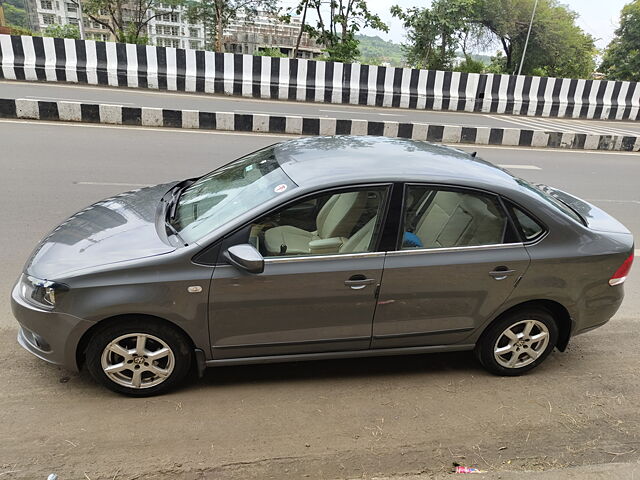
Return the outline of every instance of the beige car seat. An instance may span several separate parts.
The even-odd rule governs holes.
[[[456,192],[438,191],[416,225],[415,233],[420,239],[424,248],[436,248],[496,244],[501,243],[503,238],[506,226],[506,220],[499,212],[491,200],[487,198]]]
[[[320,210],[316,218],[316,230],[311,232],[289,225],[285,225],[274,227],[266,231],[264,239],[267,252],[272,255],[277,255],[283,250],[281,246],[286,246],[286,254],[297,254],[310,253],[309,244],[313,241],[335,238],[342,238],[341,242],[336,242],[336,251],[345,243],[362,214],[367,202],[367,191],[334,194]]]

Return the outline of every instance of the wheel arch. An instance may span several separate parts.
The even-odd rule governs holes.
[[[178,331],[186,340],[190,346],[192,351],[195,351],[196,346],[190,335],[181,327],[177,324],[159,316],[147,314],[120,314],[105,318],[97,322],[86,331],[85,331],[77,345],[75,354],[77,367],[79,371],[85,362],[86,350],[90,340],[99,330],[107,325],[120,321],[125,321],[129,319],[145,319],[164,324]]]
[[[566,307],[557,301],[546,299],[537,299],[523,302],[516,304],[501,312],[490,322],[485,327],[482,335],[495,323],[507,315],[519,310],[530,308],[541,308],[548,311],[555,320],[558,327],[558,339],[555,347],[562,352],[566,350],[571,335],[572,325],[572,320],[569,312]]]

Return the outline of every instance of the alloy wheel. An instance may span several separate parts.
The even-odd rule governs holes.
[[[503,367],[511,369],[517,369],[529,365],[538,359],[545,351],[549,343],[550,334],[546,325],[540,321],[531,319],[527,319],[513,324],[503,331],[497,340],[494,346],[494,357],[497,363]]]
[[[162,383],[171,375],[175,366],[175,356],[168,344],[156,336],[144,333],[130,333],[118,337],[106,345],[101,356],[101,366],[106,376],[112,381],[119,385],[130,388],[141,389],[153,387]]]

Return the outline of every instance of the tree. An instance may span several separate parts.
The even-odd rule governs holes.
[[[187,16],[192,23],[203,23],[205,30],[205,38],[209,47],[213,46],[214,51],[219,52],[224,52],[224,39],[223,35],[225,27],[227,27],[231,21],[240,15],[244,15],[245,21],[251,21],[257,14],[259,10],[268,13],[276,13],[277,9],[273,0],[188,0],[187,4]]]
[[[293,58],[297,58],[300,45],[303,34],[305,28],[307,15],[309,0],[303,0],[304,5],[302,13],[301,25],[296,41],[296,43],[293,54]]]
[[[460,39],[466,39],[471,25],[466,18],[468,11],[474,4],[474,0],[435,0],[429,8],[414,7],[404,11],[397,5],[391,8],[392,15],[402,20],[406,29],[409,42],[405,47],[408,63],[418,68],[451,69],[453,60],[456,56],[456,49],[460,46],[466,47],[466,43],[461,45]]]
[[[501,69],[501,73],[514,73],[521,59],[535,0],[435,0],[429,8],[416,8],[403,11],[397,6],[392,8],[392,13],[403,20],[408,31],[407,56],[412,64],[433,68],[450,68],[456,47],[461,48],[466,57],[468,42],[486,46],[497,41],[505,54],[492,63],[490,70],[495,71]],[[523,74],[543,73],[547,75],[585,78],[590,76],[595,66],[594,59],[596,52],[593,38],[581,30],[575,23],[577,14],[555,0],[539,0],[523,67]]]
[[[555,0],[540,0],[536,12],[523,68],[523,73],[530,74],[541,69],[554,76],[581,77],[589,77],[595,68],[594,57],[596,52],[593,38],[581,30],[575,23],[577,14]],[[521,59],[534,4],[534,0],[477,0],[472,16],[469,20],[482,26],[489,33],[499,40],[505,55],[505,73],[514,73]]]
[[[314,10],[317,18],[315,26],[304,23],[301,28],[325,48],[329,60],[349,63],[355,61],[359,57],[358,41],[354,36],[363,28],[370,28],[387,32],[389,27],[381,20],[379,16],[369,11],[366,0],[301,0],[297,6],[289,10],[299,15],[307,8]]]
[[[117,42],[143,44],[148,44],[147,26],[150,21],[162,15],[173,13],[182,4],[184,0],[82,0],[82,11],[93,21],[106,27],[116,38]],[[71,0],[77,7],[80,0]]]
[[[43,36],[48,37],[61,38],[80,39],[80,32],[77,26],[72,24],[60,25],[49,25],[43,32]]]
[[[620,19],[620,26],[615,32],[615,36],[604,52],[603,60],[600,69],[608,79],[617,80],[640,81],[640,0],[634,0],[623,8]]]

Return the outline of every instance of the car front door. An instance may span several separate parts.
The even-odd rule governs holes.
[[[383,348],[440,345],[462,342],[475,329],[482,325],[507,299],[528,267],[530,259],[498,197],[473,190],[417,185],[406,185],[400,239],[397,251],[388,252],[374,322],[372,348]]]
[[[242,233],[225,240],[212,278],[209,306],[210,336],[214,360],[223,359],[367,349],[370,345],[376,288],[381,281],[385,254],[377,249],[385,214],[389,185],[376,185],[327,192],[303,198],[246,226]],[[264,272],[253,274],[223,262],[225,248],[238,243],[251,243],[264,256]],[[302,210],[313,212],[314,218],[299,215]]]

